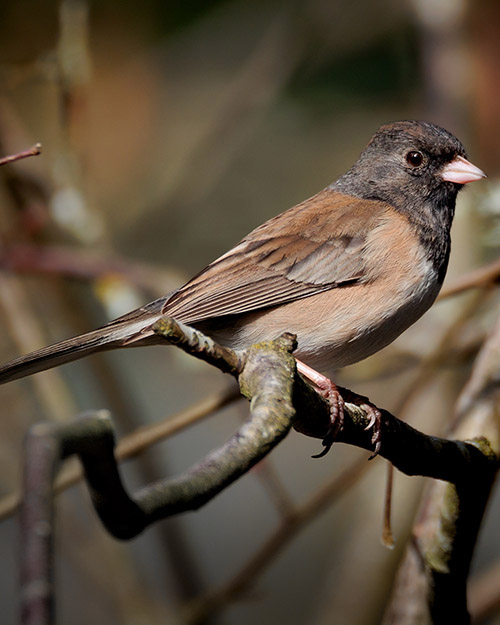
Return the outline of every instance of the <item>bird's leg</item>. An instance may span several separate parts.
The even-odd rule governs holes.
[[[337,387],[332,380],[318,372],[301,361],[297,359],[297,368],[298,372],[315,386],[321,396],[328,400],[330,407],[330,425],[327,433],[322,442],[324,449],[318,454],[312,457],[319,458],[327,454],[335,440],[337,435],[342,429],[344,421],[344,400]]]
[[[354,393],[344,388],[342,395],[337,386],[328,378],[297,359],[297,370],[318,389],[318,391],[330,404],[330,418],[331,422],[329,430],[322,442],[324,447],[323,452],[313,457],[322,457],[329,451],[338,434],[342,429],[344,421],[344,411],[345,401],[352,403],[365,411],[369,417],[369,422],[365,429],[373,428],[373,433],[371,441],[375,447],[374,452],[370,459],[374,457],[379,453],[381,444],[381,414],[378,408],[370,402],[368,398]]]

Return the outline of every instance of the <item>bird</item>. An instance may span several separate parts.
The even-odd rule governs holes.
[[[450,233],[458,191],[467,183],[485,178],[484,172],[469,161],[462,143],[445,129],[426,121],[402,120],[382,125],[374,134],[353,166],[325,189],[257,227],[232,248],[175,291],[93,330],[15,359],[0,367],[0,384],[105,350],[162,343],[152,327],[164,314],[200,330],[222,345],[240,350],[290,331],[297,336],[297,370],[331,401],[331,435],[322,442],[327,448],[343,423],[343,400],[334,383],[320,372],[335,370],[366,358],[389,344],[427,311],[437,297],[446,273],[450,251]],[[370,404],[370,421],[376,453],[380,447],[380,412]]]

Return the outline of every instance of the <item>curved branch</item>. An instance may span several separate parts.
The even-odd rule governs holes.
[[[295,336],[286,334],[274,341],[264,342],[241,352],[222,347],[198,331],[183,325],[170,318],[162,318],[155,326],[155,332],[165,340],[237,377],[241,391],[250,401],[250,418],[229,440],[179,477],[149,485],[130,497],[122,483],[114,455],[114,432],[109,415],[102,412],[88,415],[71,423],[38,425],[31,430],[27,444],[31,452],[26,455],[26,491],[22,509],[24,543],[29,546],[25,555],[24,587],[50,588],[49,550],[35,529],[39,518],[50,519],[52,502],[46,495],[37,498],[36,514],[32,513],[33,489],[47,494],[58,461],[71,454],[77,454],[82,462],[92,501],[104,525],[116,538],[127,539],[135,536],[150,524],[167,516],[188,510],[197,509],[246,472],[284,438],[292,426],[306,435],[323,438],[330,427],[330,410],[327,402],[297,374],[292,352],[296,346]],[[452,573],[439,578],[441,564],[435,568],[434,584],[437,598],[448,597],[462,587],[467,574],[473,543],[469,537],[475,537],[489,489],[498,463],[486,440],[470,442],[453,441],[425,435],[387,412],[382,410],[382,443],[380,454],[408,475],[425,475],[453,483],[444,521],[455,531],[448,543],[437,543],[432,559],[444,563]],[[357,406],[347,403],[344,425],[336,440],[373,451],[369,427],[370,416]],[[40,584],[40,562],[29,554],[44,552],[46,584]],[[44,448],[53,450],[44,461]],[[50,606],[50,595],[43,599]],[[340,388],[347,398],[350,392]]]

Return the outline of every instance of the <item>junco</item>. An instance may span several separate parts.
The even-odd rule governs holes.
[[[465,183],[482,179],[486,174],[467,160],[462,143],[443,128],[422,121],[401,121],[382,126],[373,136],[352,168],[324,190],[256,228],[233,248],[205,268],[181,288],[98,329],[13,360],[0,368],[0,384],[103,350],[160,343],[151,326],[163,314],[202,330],[223,345],[239,348],[292,331],[298,337],[298,369],[331,399],[333,422],[332,431],[341,426],[343,404],[335,386],[314,369],[333,370],[358,361],[385,347],[422,315],[434,301],[445,278],[450,248],[450,231],[457,193]],[[374,427],[376,449],[380,444],[378,433]]]

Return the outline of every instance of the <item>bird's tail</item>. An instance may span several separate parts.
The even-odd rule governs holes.
[[[0,367],[0,385],[50,368],[77,360],[91,354],[121,347],[138,346],[154,342],[154,334],[150,327],[161,316],[156,307],[152,310],[146,307],[124,316],[98,329],[54,344],[15,359]]]

